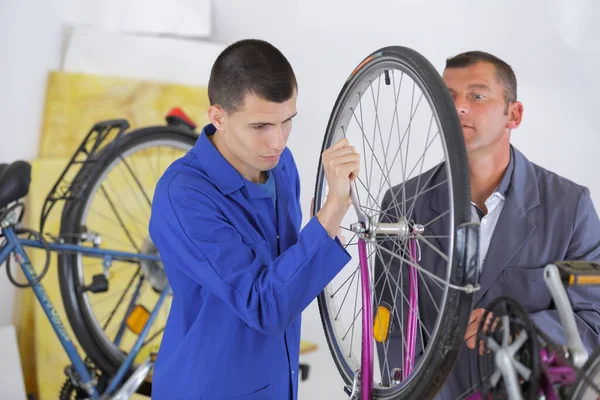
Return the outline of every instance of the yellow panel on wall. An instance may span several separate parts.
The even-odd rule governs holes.
[[[163,124],[166,113],[173,107],[179,107],[201,127],[208,123],[207,110],[209,105],[206,87],[199,87],[122,78],[60,72],[52,71],[48,77],[46,103],[40,145],[39,157],[70,157],[91,127],[97,122],[110,119],[127,119],[132,128]]]

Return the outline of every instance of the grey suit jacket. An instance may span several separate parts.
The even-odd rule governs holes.
[[[514,147],[515,164],[510,186],[480,274],[480,290],[474,294],[473,308],[486,308],[492,300],[500,296],[510,296],[520,302],[530,314],[534,322],[557,343],[564,343],[558,312],[552,307],[551,296],[543,279],[543,269],[547,263],[560,260],[573,260],[578,259],[600,261],[600,220],[591,200],[589,190],[532,163]],[[447,235],[450,221],[446,213],[442,218],[434,219],[449,210],[447,185],[438,185],[447,179],[445,168],[435,168],[406,183],[407,199],[413,193],[422,193],[415,203],[412,219],[422,224],[435,220],[427,226],[426,236]],[[590,351],[600,344],[600,286],[569,287],[568,292],[584,344]],[[461,398],[478,384],[477,352],[467,348],[463,343],[455,367],[436,399],[447,400]],[[428,335],[432,334],[437,313],[432,301],[439,305],[441,290],[430,278],[419,277],[419,300],[422,340],[427,343]],[[422,258],[419,265],[442,277],[447,264],[429,245],[421,246]],[[386,369],[401,366],[401,333],[396,325],[391,334]],[[390,285],[380,280],[374,291],[383,299],[391,304],[394,300]],[[382,210],[389,210],[388,217],[399,214],[402,207],[393,207],[392,196],[388,191],[382,204]],[[431,238],[430,243],[447,254],[447,240],[443,238]],[[400,266],[391,264],[388,279],[399,277]],[[396,304],[403,303],[406,316],[406,299],[396,298]],[[408,278],[403,273],[402,284],[407,291]],[[378,266],[375,279],[382,268]]]

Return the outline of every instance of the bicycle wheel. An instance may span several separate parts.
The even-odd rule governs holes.
[[[590,356],[588,360],[577,374],[577,380],[573,386],[573,390],[572,394],[569,398],[573,400],[597,400],[600,396],[600,348],[597,348]]]
[[[98,156],[97,161],[81,170],[75,179],[75,186],[85,179],[87,186],[78,199],[67,202],[63,210],[60,233],[65,242],[84,245],[95,238],[102,238],[101,248],[132,253],[159,254],[149,238],[148,226],[154,189],[159,178],[167,167],[193,147],[198,135],[188,129],[168,126],[143,128],[123,135],[118,142],[111,142]],[[114,374],[132,348],[150,311],[154,308],[160,295],[168,283],[161,263],[149,261],[113,261],[109,269],[105,267],[102,259],[76,254],[59,254],[59,279],[62,298],[69,321],[76,336],[87,356],[104,372],[110,375]],[[158,349],[170,307],[171,298],[167,297],[135,361],[140,363],[148,353]],[[108,289],[95,292],[91,289],[94,275],[107,275]],[[130,316],[139,318],[137,324],[127,320]]]
[[[495,400],[499,399],[512,398],[514,389],[519,392],[514,397],[521,397],[525,400],[534,400],[538,398],[538,389],[540,377],[540,352],[537,335],[529,315],[517,301],[509,297],[502,296],[495,299],[491,302],[481,320],[477,336],[477,343],[483,342],[483,354],[477,358],[477,366],[480,382],[480,390],[482,398]],[[511,356],[510,361],[514,369],[506,371],[498,367],[496,357],[501,350],[506,350]],[[514,372],[514,382],[509,382],[505,374]],[[484,330],[484,322],[488,328]]]
[[[477,226],[470,223],[468,168],[462,131],[453,102],[440,76],[426,59],[413,50],[402,47],[385,47],[373,53],[359,64],[343,86],[331,114],[322,147],[322,152],[345,136],[361,155],[361,171],[352,188],[354,205],[343,219],[341,229],[345,236],[350,238],[345,245],[353,259],[320,294],[318,300],[322,323],[333,359],[345,383],[351,384],[360,366],[362,346],[374,346],[373,399],[423,399],[433,397],[443,384],[453,366],[463,339],[471,308],[472,295],[463,288],[477,281]],[[357,338],[363,331],[358,250],[358,239],[366,241],[370,284],[373,322],[373,337]],[[322,208],[328,189],[320,161],[317,175],[315,193],[315,212]]]

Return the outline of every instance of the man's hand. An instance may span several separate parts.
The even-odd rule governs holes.
[[[324,172],[329,188],[329,192],[325,202],[331,201],[338,205],[347,207],[351,204],[350,191],[350,184],[359,175],[360,157],[354,147],[349,144],[348,139],[343,138],[322,153],[322,164]]]
[[[335,238],[340,228],[341,221],[349,207],[352,203],[350,193],[350,185],[357,177],[359,173],[360,163],[360,155],[356,152],[355,148],[351,146],[345,137],[323,152],[322,157],[322,165],[329,189],[328,195],[322,207],[316,215],[319,221],[331,238]]]
[[[477,344],[477,333],[483,317],[486,311],[484,308],[479,308],[472,311],[469,321],[465,336],[466,346],[471,349],[474,349]],[[487,320],[484,327],[484,332],[488,330],[490,322],[493,320],[493,314],[489,312]],[[484,345],[483,341],[480,341],[479,346],[479,354],[483,354],[484,349]]]

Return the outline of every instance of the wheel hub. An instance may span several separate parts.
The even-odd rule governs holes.
[[[353,232],[368,240],[372,240],[379,236],[396,236],[403,239],[409,238],[413,238],[418,235],[422,235],[425,230],[424,225],[416,224],[412,221],[408,222],[406,218],[402,217],[395,223],[373,223],[370,217],[364,216],[360,222],[353,223],[350,227]]]

